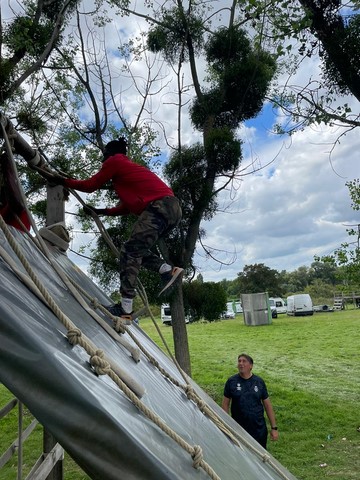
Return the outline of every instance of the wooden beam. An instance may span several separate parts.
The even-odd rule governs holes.
[[[31,471],[26,478],[26,480],[46,480],[50,478],[61,478],[63,477],[51,477],[51,473],[53,472],[57,465],[62,464],[64,456],[64,451],[62,447],[57,443],[48,454],[42,454],[37,461]]]
[[[17,438],[4,453],[0,458],[0,468],[2,468],[9,460],[12,456],[17,450],[19,445],[19,438]],[[37,425],[38,424],[37,420],[33,420],[30,425],[26,428],[22,434],[22,441],[24,442],[29,436]]]
[[[9,403],[2,408],[0,410],[0,419],[4,417],[18,404],[18,400],[15,398],[13,398]]]
[[[65,222],[65,210],[64,191],[64,187],[60,185],[54,186],[47,185],[47,202],[46,223],[46,227],[60,222]]]

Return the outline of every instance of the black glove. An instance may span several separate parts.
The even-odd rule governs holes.
[[[91,214],[95,213],[98,215],[106,214],[106,209],[96,208],[90,205],[84,205],[83,210],[84,214],[89,215],[93,215]]]
[[[49,179],[49,183],[56,185],[64,185],[65,183],[66,178],[62,176],[55,174],[52,179]]]

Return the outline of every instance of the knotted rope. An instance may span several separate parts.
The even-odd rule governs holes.
[[[166,424],[161,418],[140,401],[134,393],[116,373],[102,350],[96,348],[71,321],[66,317],[41,285],[36,276],[30,273],[31,268],[21,253],[16,253],[28,272],[30,277],[51,308],[67,329],[67,337],[70,345],[78,345],[85,349],[89,355],[92,368],[99,375],[108,375],[128,397],[137,408],[185,450],[190,454],[193,460],[193,468],[202,468],[213,480],[221,480],[210,466],[204,461],[201,447],[197,445],[193,446],[189,444],[170,428]],[[150,310],[145,290],[140,283],[139,293],[151,316],[153,322],[170,356],[184,380],[186,385],[181,384],[159,365],[159,362],[146,351],[131,331],[118,317],[111,316],[114,322],[114,328],[121,333],[128,333],[139,348],[154,366],[175,385],[183,389],[188,399],[197,404],[200,410],[210,418],[236,445],[240,445],[237,438],[261,458],[263,462],[268,462],[285,480],[289,479],[271,460],[270,456],[257,449],[243,437],[229,427],[199,396],[189,383],[187,377],[172,354]],[[118,252],[99,219],[97,224],[106,241],[111,245],[111,249],[117,257]],[[0,215],[0,225],[10,243],[6,230],[11,235],[2,217]],[[103,308],[96,299],[90,299],[94,308]],[[4,137],[7,142],[7,148],[10,149],[10,145],[2,124]],[[84,290],[69,278],[78,290]],[[75,196],[83,203],[81,198],[76,194]],[[81,292],[87,297],[87,292]],[[38,231],[35,225],[34,232]],[[105,309],[105,313],[109,314]]]
[[[177,368],[185,383],[180,382],[175,378],[165,369],[160,365],[156,358],[151,355],[142,345],[129,327],[119,320],[119,317],[115,317],[108,312],[102,305],[97,305],[99,309],[108,315],[113,320],[114,326],[121,333],[127,333],[152,365],[159,370],[161,374],[179,388],[183,390],[189,400],[193,401],[204,414],[238,447],[244,445],[264,462],[269,464],[284,480],[289,480],[288,476],[281,470],[268,454],[264,454],[261,450],[257,448],[242,435],[228,426],[220,416],[197,394],[192,386],[189,382],[186,374],[182,369],[177,361],[174,357],[166,341],[150,308],[146,292],[139,280],[137,289],[140,297],[151,318],[154,325],[166,349],[169,356]],[[85,290],[79,285],[74,282],[74,286],[92,303],[96,304],[96,299],[91,298]],[[105,241],[109,244],[112,251],[117,250],[110,237],[106,236]]]
[[[107,374],[127,396],[133,404],[171,438],[175,441],[192,456],[194,455],[194,448],[184,440],[173,430],[156,414],[152,411],[142,402],[139,399],[132,389],[116,374],[114,368],[106,357],[103,351],[95,347],[87,337],[72,322],[61,310],[46,289],[31,267],[16,240],[11,233],[2,216],[0,214],[0,228],[2,229],[7,240],[22,264],[34,284],[44,298],[48,305],[67,330],[67,334],[68,340],[71,345],[79,345],[87,352],[90,358],[90,363],[95,372],[99,375]],[[220,480],[220,478],[208,464],[201,458],[197,457],[196,468],[203,468],[213,480]],[[8,151],[9,153],[11,149],[7,138],[5,138]],[[4,137],[6,137],[5,129],[3,128]]]

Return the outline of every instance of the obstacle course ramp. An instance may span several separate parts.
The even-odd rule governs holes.
[[[27,287],[15,274],[13,269],[0,255],[0,381],[22,401],[79,465],[92,479],[111,480],[122,478],[129,480],[195,479],[199,480],[211,478],[203,468],[194,468],[191,455],[140,410],[108,375],[97,375],[89,362],[89,356],[80,345],[71,346],[67,337],[67,330],[46,304]],[[190,384],[201,398],[235,431],[254,447],[234,444],[196,404],[186,396],[184,390],[170,381],[171,376],[183,385],[184,380],[173,363],[137,325],[128,326],[133,338],[126,332],[121,337],[137,350],[135,337],[149,356],[140,351],[140,361],[135,361],[129,350],[106,332],[73,297],[47,260],[29,238],[16,230],[10,229],[34,271],[61,309],[94,345],[131,377],[144,391],[140,401],[190,446],[201,446],[203,459],[221,480],[265,480],[296,479],[254,441],[194,383],[189,379]],[[106,304],[110,301],[93,282],[68,259],[66,255],[53,248],[51,253],[62,270],[93,297]],[[15,262],[20,272],[25,270],[0,230],[0,245]],[[169,379],[148,359],[152,357],[169,373]],[[97,311],[98,315],[111,325],[105,314]]]

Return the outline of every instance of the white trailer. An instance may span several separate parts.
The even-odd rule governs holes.
[[[171,325],[172,320],[171,317],[171,313],[170,306],[167,304],[162,304],[161,307],[161,320],[163,324],[167,325]]]

